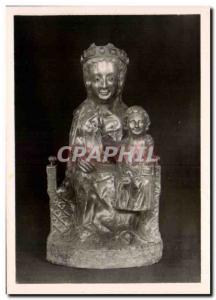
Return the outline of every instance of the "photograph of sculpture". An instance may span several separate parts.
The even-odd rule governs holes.
[[[149,284],[200,284],[202,280],[201,263],[201,139],[201,13],[125,14],[82,14],[46,14],[36,15],[15,13],[13,17],[14,46],[15,192],[15,281],[17,286],[29,284],[39,285],[78,284]],[[102,289],[101,293],[121,294],[122,290],[111,292]]]

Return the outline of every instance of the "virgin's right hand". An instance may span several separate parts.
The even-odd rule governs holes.
[[[94,165],[90,162],[88,162],[84,160],[80,159],[77,164],[81,171],[83,171],[85,173],[89,173],[93,171],[94,169]]]
[[[130,184],[131,182],[131,180],[129,176],[126,176],[121,179],[121,184],[126,185]]]

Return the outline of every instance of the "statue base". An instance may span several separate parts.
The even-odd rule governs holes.
[[[163,244],[161,238],[157,243],[150,242],[141,244],[136,242],[128,245],[120,245],[119,242],[117,248],[115,243],[108,247],[102,243],[93,247],[88,247],[85,242],[80,245],[80,241],[75,239],[69,240],[61,237],[57,239],[54,236],[50,235],[47,241],[47,260],[52,263],[72,267],[81,268],[104,269],[138,267],[150,265],[158,262],[162,256]]]

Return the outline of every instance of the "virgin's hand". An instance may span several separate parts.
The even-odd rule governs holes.
[[[123,185],[127,185],[131,183],[131,180],[129,176],[125,177],[123,177],[121,181],[122,186]]]
[[[85,173],[89,173],[93,171],[94,169],[94,165],[90,162],[85,161],[81,159],[79,159],[77,164],[81,171],[83,171]]]

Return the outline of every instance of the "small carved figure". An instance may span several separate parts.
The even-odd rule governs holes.
[[[154,145],[151,135],[147,134],[150,124],[150,120],[146,111],[142,107],[136,106],[132,106],[126,112],[126,128],[129,135],[122,141],[121,146],[123,146],[126,151],[126,155],[124,155],[123,159],[119,164],[119,175],[117,182],[116,207],[119,209],[133,211],[145,211],[151,209],[153,198],[153,183],[154,165],[149,160],[148,153]]]

